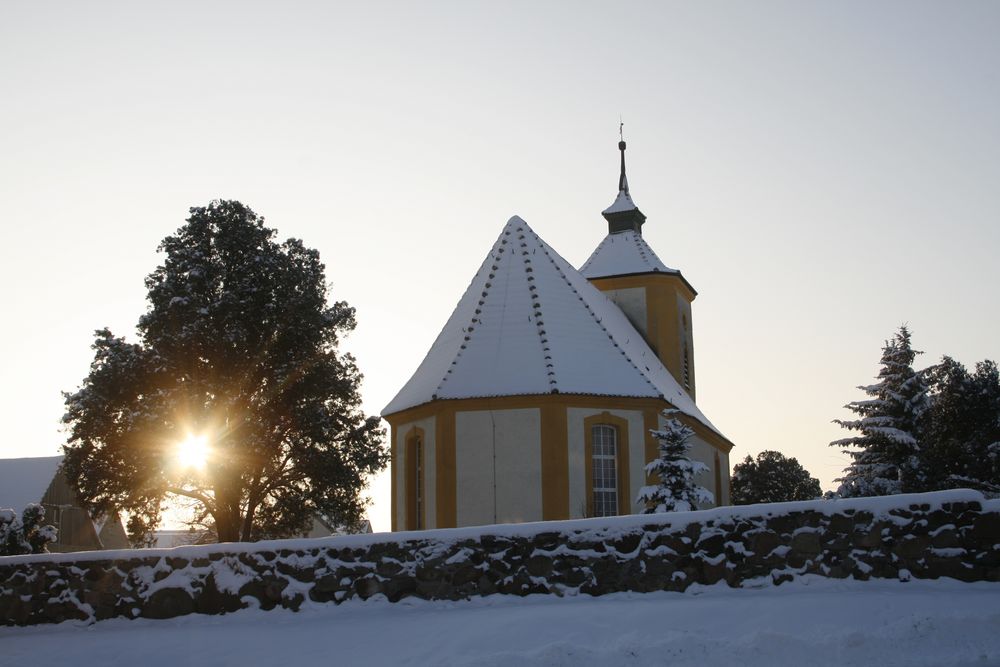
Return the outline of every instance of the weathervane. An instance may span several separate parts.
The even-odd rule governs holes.
[[[628,195],[629,191],[625,168],[625,154],[626,144],[623,137],[623,120],[621,116],[620,117],[619,131],[620,137],[618,147],[621,153],[621,167],[619,183],[619,191]]]

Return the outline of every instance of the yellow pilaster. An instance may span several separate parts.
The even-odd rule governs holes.
[[[436,435],[436,526],[440,528],[457,527],[456,495],[457,482],[456,469],[455,411],[446,409],[437,415],[435,431]]]
[[[569,466],[567,412],[564,404],[547,404],[540,407],[541,442],[542,514],[544,520],[560,520],[569,518]]]

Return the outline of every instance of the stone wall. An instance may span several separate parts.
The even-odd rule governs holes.
[[[304,540],[183,547],[166,550],[100,552],[0,558],[0,618],[5,624],[20,625],[126,617],[166,618],[191,613],[217,614],[250,607],[298,609],[302,605],[381,596],[393,602],[409,596],[427,599],[459,599],[492,594],[598,595],[622,591],[683,591],[693,584],[711,585],[723,582],[734,587],[779,584],[805,574],[844,578],[953,578],[965,581],[1000,581],[1000,501],[989,501],[969,490],[882,498],[732,507],[695,512]]]

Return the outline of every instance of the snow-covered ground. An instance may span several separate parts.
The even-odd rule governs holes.
[[[163,621],[117,619],[86,626],[71,624],[25,628],[0,628],[0,665],[140,665],[147,667],[286,665],[582,665],[741,665],[749,667],[783,665],[971,666],[1000,665],[1000,585],[950,581],[852,581],[808,578],[778,587],[733,590],[723,586],[691,589],[684,593],[618,594],[598,598],[537,596],[522,598],[495,596],[463,602],[373,601],[308,606],[299,612],[250,610],[224,616],[189,616]]]

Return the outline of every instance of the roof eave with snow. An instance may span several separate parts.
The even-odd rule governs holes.
[[[680,271],[664,264],[638,231],[629,230],[609,234],[600,242],[595,250],[579,269],[580,274],[588,279],[655,273],[680,275]]]
[[[699,293],[679,270],[659,271],[650,271],[630,273],[613,273],[606,275],[586,275],[587,279],[592,281],[605,279],[626,278],[644,276],[669,276],[679,278],[688,290],[695,296]]]

